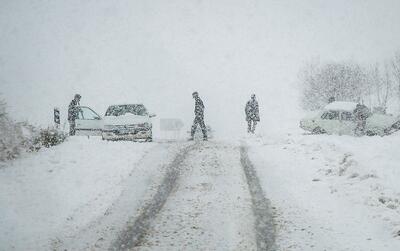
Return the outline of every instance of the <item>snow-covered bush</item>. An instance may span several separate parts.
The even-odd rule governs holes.
[[[44,129],[40,130],[39,138],[38,136],[36,139],[39,144],[40,145],[48,148],[52,146],[57,145],[63,142],[67,138],[67,134],[66,134],[61,131],[54,128],[46,128],[48,129]]]
[[[62,143],[66,139],[67,135],[60,131],[53,128],[39,129],[26,122],[16,122],[10,118],[6,111],[6,103],[0,100],[0,161],[3,161],[13,159],[19,156],[23,152],[27,152],[38,151],[40,148],[53,146]]]

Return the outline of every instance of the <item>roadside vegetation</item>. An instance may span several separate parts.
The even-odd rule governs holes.
[[[63,132],[52,127],[44,128],[39,128],[32,125],[27,122],[15,122],[7,112],[7,104],[2,100],[0,100],[0,161],[4,161],[14,159],[18,157],[25,152],[32,152],[39,151],[43,146],[47,148],[61,143],[66,140],[67,135]]]

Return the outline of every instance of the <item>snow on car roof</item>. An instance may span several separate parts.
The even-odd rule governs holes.
[[[117,103],[119,104],[115,104],[109,105],[109,107],[114,106],[119,106],[134,105],[143,105],[143,103]]]
[[[351,112],[355,110],[357,103],[353,102],[337,101],[335,101],[325,106],[324,110],[336,110],[349,111]]]

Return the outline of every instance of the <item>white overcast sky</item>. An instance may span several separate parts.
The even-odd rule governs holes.
[[[191,122],[193,103],[191,91],[198,90],[205,101],[207,121],[219,128],[228,123],[234,124],[243,123],[243,106],[252,92],[256,93],[259,99],[265,124],[272,124],[278,114],[281,121],[292,118],[298,110],[296,80],[299,69],[304,63],[314,58],[325,60],[353,60],[365,63],[379,61],[389,58],[400,48],[400,0],[307,0],[302,1],[266,0],[137,0],[130,1],[88,0],[49,0],[45,1],[21,0],[0,0],[0,90],[16,119],[27,119],[35,123],[50,124],[52,108],[57,105],[64,110],[75,93],[83,94],[82,104],[89,105],[103,115],[108,104],[141,101],[161,117],[182,117],[188,126]]]

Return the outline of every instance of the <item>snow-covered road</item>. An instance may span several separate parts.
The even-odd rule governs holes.
[[[106,142],[97,138],[73,137],[63,144],[50,149],[43,150],[36,154],[29,154],[21,159],[10,162],[0,170],[0,250],[63,250],[67,248],[71,250],[84,250],[95,245],[101,249],[114,239],[117,233],[141,206],[149,189],[153,186],[157,186],[163,177],[164,164],[172,160],[186,143],[156,143]]]
[[[238,147],[221,143],[207,142],[205,143],[197,143],[187,156],[176,168],[180,170],[180,176],[172,193],[148,230],[142,240],[135,243],[133,250],[256,250],[256,238],[253,228],[252,202],[244,174],[241,167]]]
[[[254,201],[259,202],[265,200],[260,192],[248,191],[254,186],[253,174],[244,172],[244,167],[251,165],[247,157],[247,151],[243,148],[241,153],[239,144],[213,141],[209,142],[159,142],[148,144],[125,142],[105,142],[96,138],[74,137],[64,144],[17,160],[0,170],[1,190],[0,201],[3,206],[0,210],[1,231],[0,250],[11,250],[216,250],[258,250],[264,250],[273,245],[274,232],[269,233],[272,225],[265,225],[264,215],[271,215],[266,207],[254,207]],[[271,238],[260,238],[259,232],[271,234]]]
[[[359,138],[327,135],[313,136],[299,133],[282,136],[246,137],[242,141],[172,142],[137,143],[129,142],[105,142],[97,138],[73,137],[63,144],[7,163],[0,170],[0,250],[279,250],[283,251],[312,250],[400,250],[399,195],[399,156],[393,146],[400,143],[400,133],[389,137],[371,137]]]

